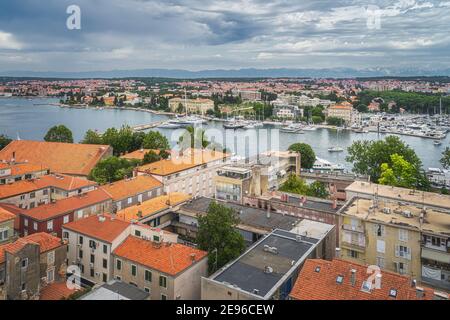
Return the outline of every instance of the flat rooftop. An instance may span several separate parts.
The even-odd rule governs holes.
[[[372,196],[377,193],[379,197],[396,199],[400,201],[414,202],[419,204],[423,204],[427,206],[439,207],[450,210],[450,196],[436,193],[420,191],[409,189],[389,186],[360,181],[356,181],[346,188],[346,193],[351,192],[363,195],[363,194]]]
[[[304,219],[297,224],[290,232],[299,235],[316,239],[321,239],[325,237],[334,227],[334,225],[306,219]]]
[[[283,282],[283,277],[291,273],[297,268],[299,264],[305,260],[320,240],[301,236],[295,234],[284,230],[276,230],[271,233],[259,241],[233,262],[211,277],[213,281],[220,282],[224,285],[228,285],[258,296],[262,298],[269,298]],[[268,247],[272,248],[276,248],[277,254],[267,250]],[[269,267],[271,272],[266,272]]]
[[[125,283],[120,281],[113,280],[104,284],[98,288],[92,291],[80,299],[83,300],[146,300],[150,294],[130,284]]]
[[[341,213],[346,215],[358,217],[357,218],[376,222],[377,221],[389,224],[414,228],[418,230],[436,233],[441,233],[450,234],[450,214],[427,207],[423,222],[421,222],[420,216],[424,206],[413,203],[408,203],[403,201],[385,200],[384,199],[378,200],[378,208],[371,208],[373,205],[373,200],[364,198],[354,197],[348,204]],[[384,213],[385,208],[390,209],[390,213]],[[410,212],[412,217],[407,217],[406,212]]]
[[[271,230],[276,229],[291,230],[301,219],[291,216],[273,212],[270,212],[270,218],[267,218],[267,210],[260,209],[251,207],[204,197],[202,197],[192,200],[181,206],[181,213],[190,212],[194,214],[199,213],[206,213],[211,202],[215,201],[220,204],[233,209],[239,214],[240,221],[240,226],[250,226],[258,229]]]
[[[343,206],[337,203],[336,208],[333,208],[333,202],[331,201],[320,199],[308,197],[305,196],[306,201],[302,202],[302,196],[296,196],[288,195],[287,202],[288,204],[309,209],[314,210],[331,213],[336,213]],[[280,201],[282,200],[273,196],[272,200]]]

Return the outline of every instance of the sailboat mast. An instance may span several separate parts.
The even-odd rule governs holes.
[[[187,118],[188,114],[187,101],[187,99],[186,86],[184,89],[184,94],[185,110],[185,115]]]

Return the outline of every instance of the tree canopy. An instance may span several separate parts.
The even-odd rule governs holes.
[[[447,169],[450,168],[450,148],[448,147],[447,146],[445,150],[442,154],[442,159],[441,157],[440,162],[443,166],[443,167]]]
[[[280,191],[285,192],[292,193],[325,199],[329,197],[329,193],[324,182],[316,181],[309,185],[305,181],[305,180],[295,175],[290,175],[287,180],[279,189]]]
[[[327,123],[328,125],[337,126],[342,126],[344,124],[344,120],[342,118],[336,117],[335,117],[332,116],[327,118]]]
[[[416,154],[414,150],[403,142],[398,136],[387,136],[384,140],[370,141],[355,141],[348,149],[348,155],[345,160],[353,164],[353,172],[358,174],[369,175],[372,181],[376,182],[380,179],[382,171],[382,164],[387,164],[391,169],[393,164],[391,156],[395,154],[402,156],[404,160],[408,162],[414,169],[414,175],[416,178],[416,183],[415,188],[425,190],[429,188],[429,183],[425,175],[422,171],[422,162]]]
[[[50,142],[58,142],[73,143],[73,136],[71,130],[66,127],[66,126],[62,125],[58,125],[49,129],[44,138],[45,141]]]
[[[413,188],[417,185],[417,181],[416,170],[413,165],[404,159],[403,156],[394,153],[391,157],[391,165],[387,163],[383,163],[381,166],[381,176],[378,182],[381,184],[399,187],[409,188]]]
[[[97,163],[97,164],[90,173],[89,178],[90,179],[100,184],[105,184],[124,179],[126,177],[132,177],[133,169],[140,164],[140,160],[129,160],[112,156]]]
[[[12,139],[7,136],[3,134],[1,135],[0,136],[0,150],[2,149],[9,144],[12,140]]]
[[[316,156],[311,146],[305,143],[296,143],[289,146],[288,150],[291,151],[299,153],[301,156],[301,167],[305,169],[311,169],[313,166],[316,160]]]
[[[196,240],[200,249],[207,251],[210,255],[208,263],[210,272],[214,272],[232,260],[238,257],[245,249],[245,242],[243,237],[235,228],[239,222],[239,218],[237,214],[233,209],[217,203],[213,200],[210,204],[206,215],[197,217],[199,226]],[[217,262],[215,254],[217,251]]]
[[[151,150],[145,154],[143,160],[142,159],[142,164],[147,164],[159,161],[160,159],[161,161],[161,156],[154,151],[152,150]]]

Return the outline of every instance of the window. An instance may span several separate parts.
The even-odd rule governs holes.
[[[80,249],[79,252],[79,258],[82,259],[83,257],[83,250]]]
[[[53,220],[51,220],[47,222],[47,229],[48,231],[52,231],[53,229]]]
[[[108,266],[107,259],[103,259],[103,267],[105,270]]]
[[[95,241],[93,240],[89,240],[89,247],[95,250],[97,245]]]
[[[28,227],[28,219],[25,218],[24,221],[24,226],[27,227]]]
[[[103,253],[106,254],[108,253],[108,249],[107,245],[104,244],[103,247]]]
[[[144,291],[148,293],[150,293],[150,289],[148,287],[144,287]]]
[[[0,241],[6,240],[8,237],[8,229],[5,229],[1,230],[0,228]]]
[[[385,241],[381,240],[377,240],[377,252],[380,253],[385,253]]]
[[[395,265],[396,263],[396,268],[398,273],[402,274],[406,274],[407,272],[407,267],[408,267],[406,263],[400,262],[396,262]]]
[[[117,270],[121,270],[122,266],[122,261],[118,259],[116,259],[116,268]]]
[[[27,268],[28,266],[28,258],[23,258],[25,259],[22,259],[21,263],[21,267],[23,268]]]
[[[362,285],[362,286],[361,290],[366,292],[370,292],[372,284],[371,286],[371,282],[367,281],[364,281]]]
[[[159,236],[153,236],[153,241],[155,242],[159,242],[160,240]]]
[[[81,236],[79,236],[78,242],[79,244],[83,244],[83,237]]]
[[[65,224],[69,222],[69,215],[65,215],[67,216],[64,216],[63,220],[63,224]]]
[[[33,222],[33,229],[37,231],[38,230],[38,226],[37,222]]]
[[[400,245],[396,245],[395,249],[395,253],[396,257],[401,257],[407,259],[411,259],[411,253],[410,248],[409,248],[405,246]]]
[[[34,199],[35,197],[35,192],[31,192],[33,193],[30,193],[30,199]]]
[[[167,296],[163,294],[161,294],[161,300],[167,300]]]
[[[90,262],[93,263],[95,262],[95,257],[92,253],[90,256]]]
[[[131,197],[127,199],[127,203],[130,204],[132,203],[132,197]]]
[[[135,230],[135,236],[140,237],[141,236],[141,232],[139,230]]]
[[[167,288],[167,278],[164,276],[160,276],[159,279],[159,283],[160,287]]]
[[[82,210],[78,210],[77,213],[77,219],[81,219],[83,216],[83,211]]]
[[[390,297],[396,298],[397,296],[397,290],[395,289],[390,289],[389,294]]]
[[[95,276],[95,272],[93,268],[91,268],[90,271],[90,276],[93,277]]]
[[[35,208],[35,202],[31,202],[29,208],[30,206],[30,210],[31,209]]]
[[[342,284],[343,282],[343,276],[339,275],[338,277],[337,275],[336,281],[338,284]]]
[[[121,281],[121,277],[119,276],[115,276],[115,279],[119,281]]]
[[[69,237],[69,233],[66,231],[64,231],[62,235],[63,237],[63,239],[68,239]]]
[[[348,250],[348,253],[349,257],[356,259],[358,258],[358,252],[353,250]]]
[[[383,237],[385,234],[385,230],[384,225],[379,224],[375,226],[376,229],[376,233],[378,237]]]
[[[54,275],[55,269],[53,268],[47,271],[47,283],[52,283],[54,280]]]
[[[378,267],[383,268],[381,269],[385,268],[385,258],[383,257],[377,257],[376,259],[376,263]]]
[[[47,256],[47,264],[49,265],[53,265],[55,261],[55,251],[52,251],[48,253]]]
[[[21,195],[20,198],[20,200],[25,200],[25,195]]]
[[[48,195],[48,189],[44,189],[43,191],[43,195]]]
[[[408,230],[400,229],[398,231],[399,241],[407,242],[408,240]]]
[[[107,276],[104,272],[102,276],[102,281],[105,282],[107,282]]]
[[[136,276],[137,274],[137,266],[135,265],[131,265],[131,272],[132,276]]]
[[[151,282],[152,280],[152,275],[151,271],[147,270],[145,270],[145,281],[147,282]]]

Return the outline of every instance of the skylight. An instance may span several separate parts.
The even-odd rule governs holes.
[[[342,284],[343,280],[343,276],[339,275],[338,277],[337,275],[336,281],[337,283]]]

